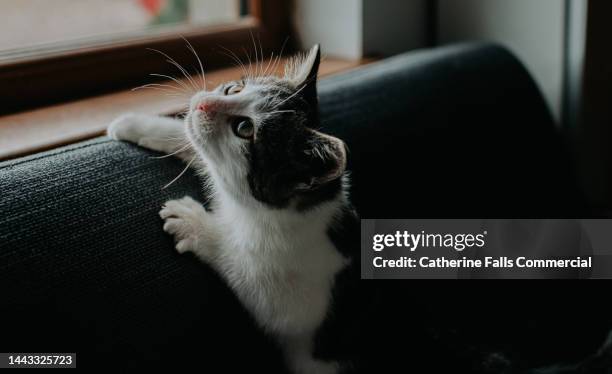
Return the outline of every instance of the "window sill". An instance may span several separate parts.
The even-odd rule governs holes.
[[[103,135],[108,124],[121,113],[130,112],[157,115],[172,115],[183,110],[184,106],[174,98],[168,97],[162,92],[152,89],[144,89],[134,91],[128,90],[72,102],[65,103],[0,117],[0,161],[22,156]],[[371,60],[348,61],[340,59],[327,58],[322,61],[320,68],[320,77],[346,71],[371,62]],[[213,70],[205,75],[209,85],[215,85],[221,82],[239,78],[242,70],[237,67]]]

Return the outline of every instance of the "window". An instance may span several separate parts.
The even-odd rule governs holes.
[[[91,46],[174,30],[191,26],[205,26],[239,21],[241,17],[248,15],[248,6],[246,2],[218,0],[41,0],[4,0],[0,5],[0,54],[3,59],[19,58],[47,53],[56,53],[61,50],[71,50],[83,45]]]
[[[253,54],[253,42],[262,45],[257,57],[276,55],[282,48],[288,54],[293,52],[289,9],[290,1],[284,0],[0,0],[0,135],[0,160],[17,157],[102,135],[110,122],[122,112],[137,112],[155,115],[173,115],[185,109],[186,101],[161,89],[131,89],[160,80],[159,84],[175,84],[162,75],[181,77],[181,73],[161,55],[149,49],[156,49],[169,55],[193,74],[199,74],[199,66],[183,37],[189,41],[203,61],[208,82],[215,83],[239,78],[242,69],[236,67],[226,48],[239,55],[246,63],[245,50]],[[327,57],[322,63],[319,74],[323,76],[357,67],[369,60],[343,60]]]
[[[3,0],[0,5],[0,99],[4,103],[0,108],[0,115],[17,111],[151,82],[150,73],[169,74],[172,67],[148,48],[162,50],[184,66],[193,66],[193,61],[183,37],[189,40],[204,59],[206,70],[232,63],[230,58],[224,54],[222,48],[239,51],[246,45],[250,45],[252,37],[256,38],[265,52],[279,49],[289,33],[288,3],[280,0],[24,0]]]

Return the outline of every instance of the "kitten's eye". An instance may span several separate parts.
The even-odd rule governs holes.
[[[233,128],[234,134],[239,137],[245,139],[251,139],[254,134],[254,126],[251,120],[243,118],[240,118],[234,121]]]
[[[232,95],[241,92],[244,87],[243,85],[239,84],[234,84],[225,88],[225,95]]]

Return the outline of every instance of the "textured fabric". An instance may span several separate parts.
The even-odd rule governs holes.
[[[569,216],[582,211],[583,206],[568,156],[541,94],[524,68],[508,51],[500,47],[468,44],[400,55],[364,69],[328,79],[320,84],[321,106],[324,129],[345,139],[350,149],[349,166],[353,171],[353,200],[357,203],[361,216],[370,218],[483,217]]]
[[[205,359],[214,366],[225,365],[218,353],[235,349],[245,352],[253,351],[253,362],[262,358],[262,369],[280,365],[281,361],[266,340],[255,328],[235,298],[211,270],[190,256],[179,256],[173,249],[172,239],[162,231],[158,211],[166,200],[187,195],[200,198],[197,178],[190,172],[166,191],[160,188],[181,172],[183,166],[178,160],[150,158],[153,154],[137,147],[103,138],[47,154],[4,164],[0,173],[2,219],[0,225],[0,280],[3,320],[20,322],[9,326],[0,342],[2,351],[54,351],[79,352],[79,362],[94,364],[105,353],[113,352],[114,360],[130,367],[189,364],[201,359],[208,344],[215,347],[207,351],[217,353]],[[248,367],[246,361],[229,362],[226,368],[238,370]],[[200,336],[206,344],[192,346],[194,338]],[[274,357],[266,360],[266,354]]]
[[[79,363],[101,366],[100,357],[113,352],[108,365],[157,367],[206,363],[207,368],[223,365],[225,372],[279,372],[282,365],[278,350],[257,329],[231,292],[209,268],[188,255],[180,256],[173,250],[172,239],[163,233],[158,212],[164,201],[186,195],[201,199],[197,177],[189,172],[165,191],[160,188],[181,172],[182,164],[178,160],[150,158],[156,154],[135,146],[102,138],[0,165],[0,311],[4,324],[0,341],[1,352],[79,352]],[[353,184],[351,196],[362,216],[375,218],[410,217],[503,217],[544,213],[549,216],[578,212],[581,202],[562,146],[541,95],[523,67],[506,51],[496,46],[464,45],[398,56],[359,70],[326,79],[319,84],[323,129],[343,138],[348,145]]]

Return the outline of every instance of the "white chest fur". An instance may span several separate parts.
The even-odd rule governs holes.
[[[215,264],[242,301],[251,311],[260,324],[271,331],[284,334],[298,334],[313,330],[321,324],[328,309],[335,276],[347,262],[333,245],[327,234],[327,230],[340,205],[339,201],[330,202],[305,213],[260,207],[260,209],[246,209],[232,200],[221,197],[219,205],[213,214],[220,238]]]

